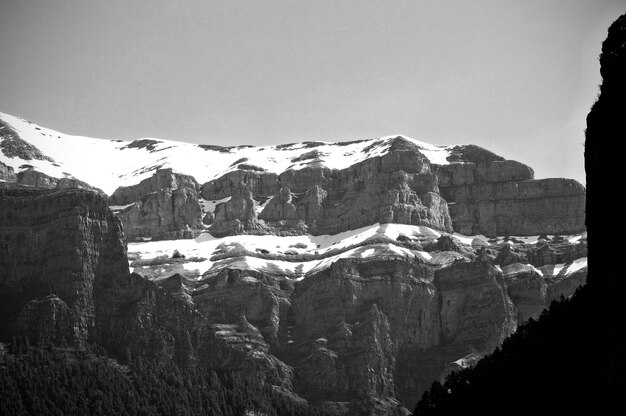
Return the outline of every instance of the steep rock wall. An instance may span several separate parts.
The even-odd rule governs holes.
[[[532,169],[518,162],[502,160],[455,163],[448,165],[435,165],[433,169],[437,173],[441,195],[449,203],[450,213],[455,231],[469,235],[483,234],[488,236],[511,235],[566,234],[580,232],[585,229],[585,188],[575,180],[558,178],[534,180]]]
[[[109,201],[110,206],[127,206],[116,212],[122,223],[125,234],[129,241],[144,238],[157,240],[162,239],[193,238],[203,227],[203,210],[198,198],[200,187],[193,177],[186,175],[175,173],[170,169],[159,169],[150,177],[133,186],[119,188],[114,192]]]
[[[277,178],[273,175],[260,173],[230,173],[221,178],[203,185],[203,198],[208,199],[221,199],[230,192],[234,195],[240,195],[245,187],[250,193],[250,201],[259,196],[272,199],[259,214],[254,211],[246,212],[246,218],[237,218],[244,224],[236,230],[231,223],[223,224],[222,221],[233,221],[232,215],[224,214],[229,210],[236,214],[236,204],[240,204],[239,199],[234,197],[217,209],[211,231],[222,235],[253,230],[275,230],[281,232],[307,232],[315,235],[324,234],[333,234],[378,222],[392,222],[427,226],[451,232],[451,222],[446,202],[440,197],[436,177],[430,170],[430,163],[413,143],[398,137],[392,144],[388,152],[381,156],[371,158],[341,170],[332,170],[313,163],[302,169],[283,172]]]
[[[128,273],[125,248],[119,222],[107,208],[105,197],[93,192],[75,189],[42,191],[25,189],[0,191],[0,241],[2,252],[0,256],[0,299],[1,335],[5,336],[11,332],[11,322],[23,313],[24,320],[43,305],[26,305],[30,300],[39,299],[53,309],[58,307],[64,311],[63,326],[70,325],[72,338],[66,341],[80,344],[86,341],[95,324],[95,310],[92,298],[95,282]],[[44,298],[51,294],[56,296],[54,301]]]

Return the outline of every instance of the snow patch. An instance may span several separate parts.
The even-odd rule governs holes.
[[[229,196],[218,200],[207,200],[203,198],[199,198],[199,201],[202,207],[202,209],[205,214],[208,213],[214,213],[216,206],[222,203],[228,202],[228,201],[233,197]]]

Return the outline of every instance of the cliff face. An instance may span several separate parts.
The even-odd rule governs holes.
[[[299,170],[288,170],[278,175],[259,172],[228,174],[204,185],[202,194],[205,199],[218,199],[232,195],[241,195],[245,188],[249,193],[248,206],[252,205],[255,198],[267,201],[257,212],[251,208],[243,215],[237,207],[241,205],[240,198],[235,197],[217,208],[215,220],[211,226],[211,232],[220,235],[239,233],[251,230],[281,232],[307,232],[314,235],[332,234],[361,227],[378,222],[385,223],[389,222],[427,226],[448,231],[452,230],[447,204],[440,196],[436,177],[431,171],[428,160],[413,143],[399,137],[392,141],[387,152],[381,156],[376,156],[342,170],[331,170],[315,162],[314,154],[307,166]],[[232,224],[232,218],[240,219],[242,223]],[[233,214],[225,215],[230,210]]]
[[[505,235],[568,234],[584,231],[585,188],[575,181],[559,178],[535,180],[532,169],[521,163],[505,159],[474,145],[436,146],[401,136],[335,143],[307,142],[265,147],[240,146],[224,147],[188,144],[145,139],[131,142],[79,140],[3,114],[0,135],[0,178],[22,184],[46,188],[87,187],[78,178],[89,178],[89,183],[111,194],[111,205],[117,207],[127,236],[131,241],[137,238],[173,239],[194,236],[208,225],[215,236],[242,234],[333,234],[377,223],[396,223],[422,225],[449,232],[453,230],[468,235],[500,236]],[[65,149],[77,149],[86,163],[75,164],[73,153],[66,153]],[[51,149],[50,140],[60,145]],[[133,209],[119,210],[133,203]],[[45,148],[54,158],[40,150]]]
[[[585,259],[563,264],[545,266],[540,270],[526,264],[518,264],[502,267],[493,264],[502,252],[532,253],[533,245],[502,243],[495,245],[473,249],[460,243],[452,243],[441,237],[430,245],[430,254],[399,254],[384,243],[374,242],[359,247],[353,254],[329,263],[323,269],[306,273],[301,278],[293,279],[277,265],[260,266],[270,254],[254,259],[235,251],[220,254],[213,267],[199,278],[177,278],[175,284],[188,300],[218,331],[225,343],[245,345],[258,356],[266,356],[265,379],[288,388],[305,399],[312,401],[350,402],[353,410],[362,405],[365,413],[375,410],[363,397],[376,398],[385,405],[375,411],[381,414],[399,410],[402,404],[412,406],[430,383],[446,374],[455,361],[470,355],[478,357],[494,349],[523,322],[532,317],[536,319],[555,297],[553,293],[568,296],[586,279]],[[234,368],[242,368],[230,357],[224,359]],[[552,250],[564,256],[563,244]],[[163,281],[160,285],[171,288],[171,282]]]
[[[7,340],[14,334],[80,346],[88,341],[100,343],[115,356],[136,355],[244,372],[259,382],[282,387],[312,402],[323,400],[346,404],[345,412],[386,414],[413,405],[423,390],[446,372],[454,361],[471,354],[484,354],[499,345],[522,321],[538,315],[555,297],[571,294],[586,278],[586,262],[577,257],[585,250],[566,241],[544,241],[554,259],[569,262],[541,266],[515,265],[511,260],[544,259],[533,244],[485,242],[473,247],[447,236],[418,227],[405,229],[417,234],[391,240],[382,238],[394,227],[380,227],[381,237],[372,239],[306,257],[322,263],[312,268],[304,264],[295,268],[296,277],[281,266],[252,266],[271,260],[243,258],[241,252],[218,249],[211,268],[194,280],[181,275],[161,276],[155,282],[128,271],[125,247],[119,220],[110,212],[106,198],[94,192],[74,189],[60,190],[14,189],[0,193],[0,236],[4,249],[0,271],[1,338]],[[274,251],[255,255],[275,256]]]
[[[202,207],[198,199],[199,186],[193,177],[175,173],[170,169],[162,169],[156,171],[154,175],[133,186],[119,188],[114,192],[109,201],[110,206],[123,206],[125,208],[116,210],[117,215],[121,221],[127,238],[130,242],[141,238],[154,239],[167,239],[190,238],[198,234],[193,232],[204,228],[202,221],[203,215]]]
[[[489,236],[516,235],[559,234],[582,232],[585,228],[585,188],[574,180],[557,178],[538,180],[533,179],[534,174],[531,168],[515,161],[499,160],[485,156],[479,158],[474,154],[460,153],[459,158],[467,157],[464,162],[435,166],[442,197],[450,204],[450,213],[455,231],[468,235],[483,234]]]
[[[129,274],[125,243],[120,222],[108,208],[106,197],[91,191],[73,189],[61,190],[22,189],[0,190],[0,240],[2,251],[0,258],[0,341],[9,342],[14,335],[28,336],[32,343],[49,341],[81,347],[90,342],[99,343],[115,356],[122,357],[129,351],[132,355],[174,360],[185,365],[210,364],[215,367],[233,370],[239,369],[263,383],[269,377],[272,383],[289,385],[289,370],[279,360],[264,353],[269,346],[250,324],[230,327],[230,337],[220,337],[221,329],[215,327],[189,302],[175,278],[164,281],[162,287],[137,274]],[[250,350],[249,342],[255,341],[261,351]]]
[[[94,286],[98,280],[104,280],[128,273],[125,248],[120,223],[107,208],[105,198],[93,192],[73,189],[42,191],[22,189],[0,191],[0,241],[2,248],[0,259],[0,305],[1,333],[5,335],[11,332],[12,323],[16,320],[33,325],[43,325],[37,318],[46,310],[52,314],[59,334],[53,331],[48,335],[53,338],[71,337],[65,341],[80,344],[86,341],[96,322],[96,313],[93,301]]]
[[[452,149],[447,164],[431,163],[412,142],[398,136],[384,155],[373,157],[344,169],[333,170],[312,161],[300,170],[288,170],[278,175],[273,173],[241,170],[229,173],[204,185],[202,194],[205,199],[217,200],[232,196],[231,200],[218,207],[211,231],[217,235],[277,232],[307,232],[314,235],[333,234],[378,222],[388,222],[429,226],[438,229],[470,235],[483,234],[488,236],[513,235],[565,234],[584,231],[585,188],[576,181],[560,178],[536,180],[531,168],[518,162],[504,159],[476,146],[457,146]],[[240,200],[245,188],[249,194],[245,205]]]

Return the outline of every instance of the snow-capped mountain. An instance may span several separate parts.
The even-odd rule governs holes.
[[[324,399],[342,414],[401,414],[415,403],[422,391],[454,365],[463,366],[495,348],[525,320],[538,317],[554,298],[570,295],[586,278],[585,189],[579,182],[562,178],[535,180],[532,168],[473,145],[436,146],[399,135],[340,143],[306,142],[264,147],[199,145],[154,139],[119,141],[67,135],[0,113],[0,240],[5,248],[0,260],[0,336],[27,332],[27,336],[78,345],[96,341],[114,355],[127,351],[134,356],[161,357],[244,374],[282,391],[295,401]]]
[[[30,167],[54,178],[72,177],[86,182],[110,195],[120,186],[132,186],[149,177],[158,169],[167,169],[193,176],[201,184],[218,178],[229,172],[237,170],[240,165],[257,167],[269,172],[279,174],[290,169],[299,170],[313,163],[332,169],[344,169],[352,165],[388,152],[392,141],[398,135],[350,142],[307,142],[263,147],[241,146],[225,147],[146,138],[130,141],[97,139],[89,137],[69,135],[52,130],[11,115],[0,113],[0,119],[5,123],[1,128],[14,130],[19,138],[38,149],[45,158],[34,158],[26,152],[12,156],[0,151],[0,162],[12,168],[17,173]],[[406,137],[400,136],[415,144],[433,164],[449,164],[446,158],[450,156],[452,146],[436,146]],[[5,132],[0,138],[0,149],[4,148],[2,143],[12,139]]]

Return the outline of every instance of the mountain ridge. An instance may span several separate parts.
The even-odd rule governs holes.
[[[533,169],[517,161],[508,160],[476,145],[436,146],[403,136],[394,136],[346,142],[304,142],[261,147],[245,146],[224,147],[147,139],[123,142],[64,135],[12,116],[0,114],[3,123],[0,129],[0,175],[5,187],[12,183],[43,187],[78,187],[99,189],[111,196],[111,203],[122,220],[128,238],[192,238],[207,229],[216,236],[244,233],[291,233],[332,234],[378,222],[394,222],[428,226],[448,232],[453,230],[466,235],[484,234],[489,236],[575,233],[584,230],[584,187],[576,181],[559,178],[535,180]]]

